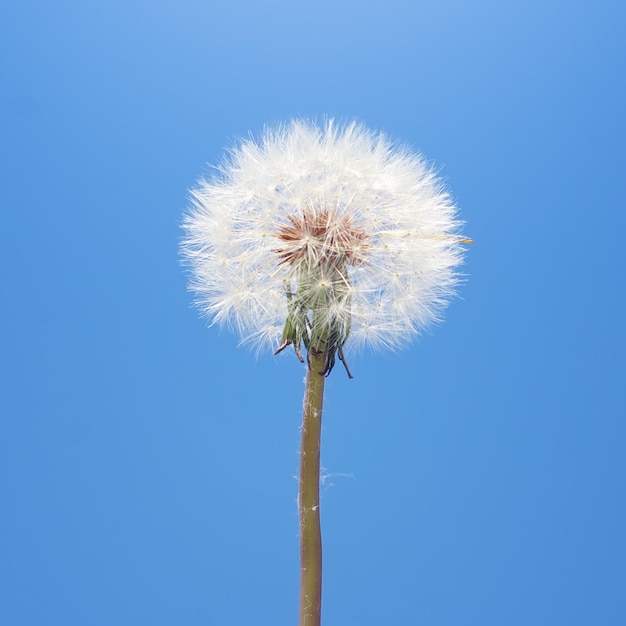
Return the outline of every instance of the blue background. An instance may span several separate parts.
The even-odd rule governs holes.
[[[626,435],[624,131],[625,10],[619,1],[494,1],[256,2],[8,0],[0,8],[1,149],[0,558],[0,623],[10,626],[296,624],[298,588],[297,473],[303,370],[292,355],[255,357],[226,331],[207,329],[193,308],[177,253],[188,189],[237,137],[297,115],[356,119],[410,144],[434,161],[454,194],[475,244],[468,248],[466,285],[447,311],[446,322],[397,354],[367,352],[351,358],[352,382],[337,368],[328,381],[323,443],[324,625],[424,624],[430,626],[622,625],[626,623]]]

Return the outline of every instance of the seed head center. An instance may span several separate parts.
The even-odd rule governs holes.
[[[369,234],[354,224],[349,216],[337,216],[327,210],[317,211],[307,207],[300,216],[288,215],[289,224],[279,226],[276,236],[283,243],[276,251],[281,263],[294,266],[302,259],[313,266],[343,268],[347,265],[355,266],[363,262],[366,255]]]

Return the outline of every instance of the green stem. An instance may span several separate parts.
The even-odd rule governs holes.
[[[301,553],[301,564],[299,626],[319,626],[321,617],[322,559],[322,553],[319,500],[320,451],[323,398],[325,376],[321,374],[325,369],[326,354],[309,350],[309,365],[306,382],[303,411],[299,488],[300,547]]]

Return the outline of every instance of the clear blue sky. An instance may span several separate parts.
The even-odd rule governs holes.
[[[0,9],[1,153],[0,550],[0,623],[7,626],[276,625],[296,623],[298,579],[296,484],[303,369],[291,355],[254,357],[229,332],[207,327],[192,306],[177,254],[187,190],[237,137],[296,115],[353,118],[408,143],[432,159],[454,193],[475,244],[468,249],[467,284],[448,310],[445,323],[397,354],[364,353],[350,361],[355,380],[349,381],[339,367],[329,379],[323,438],[324,626],[422,625],[427,626],[618,626],[626,623],[626,398],[624,273],[626,269],[624,38],[625,9],[619,1],[319,2],[79,1],[8,0]]]

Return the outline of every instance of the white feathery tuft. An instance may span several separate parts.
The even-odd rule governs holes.
[[[245,139],[232,151],[212,178],[200,181],[191,192],[191,206],[183,222],[182,254],[191,270],[190,288],[195,292],[197,306],[212,322],[232,326],[244,341],[260,347],[279,348],[290,309],[289,293],[310,302],[324,301],[328,313],[344,330],[344,343],[355,348],[366,346],[397,348],[429,324],[438,320],[459,282],[458,270],[464,251],[456,207],[436,174],[420,155],[396,147],[381,134],[373,133],[357,123],[337,127],[331,119],[322,126],[297,120],[274,130],[267,130],[259,140]],[[303,280],[303,266],[310,271]]]

